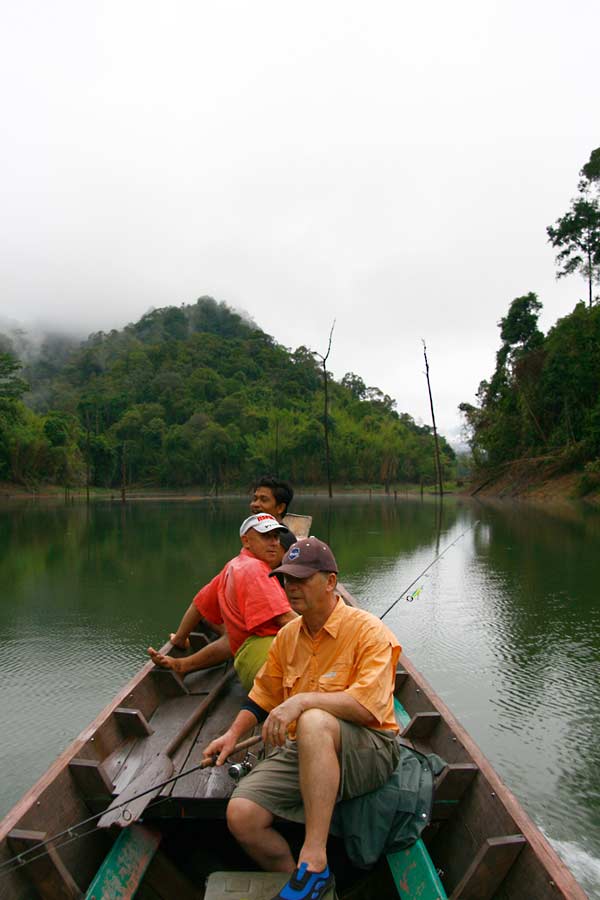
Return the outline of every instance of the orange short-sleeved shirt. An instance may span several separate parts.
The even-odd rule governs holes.
[[[250,635],[266,636],[278,634],[279,626],[273,619],[290,611],[291,607],[283,589],[276,578],[269,578],[270,567],[244,547],[238,556],[228,562],[221,572],[196,594],[193,601],[198,611],[210,621],[216,624],[224,623],[228,634],[231,648],[234,655]]]
[[[315,638],[311,636],[301,617],[288,623],[279,632],[269,651],[266,663],[256,677],[249,697],[262,708],[269,712],[290,696],[305,692],[344,691],[354,698],[372,714],[373,720],[368,726],[397,733],[399,729],[394,714],[393,693],[396,669],[401,647],[393,633],[378,618],[363,610],[348,606],[339,598],[329,618]],[[293,738],[295,733],[295,722],[287,733]]]

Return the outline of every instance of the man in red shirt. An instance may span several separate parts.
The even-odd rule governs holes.
[[[174,658],[158,653],[152,646],[147,650],[155,664],[168,667],[183,675],[189,672],[219,664],[233,655],[235,668],[245,688],[250,690],[256,673],[264,661],[273,637],[284,624],[296,617],[278,580],[268,577],[272,568],[278,564],[281,557],[279,537],[281,531],[288,531],[271,514],[259,513],[250,516],[242,523],[240,534],[242,549],[239,555],[227,563],[220,573],[198,592],[185,614],[172,642],[181,645],[203,617],[212,623],[225,626],[226,636],[186,657]]]

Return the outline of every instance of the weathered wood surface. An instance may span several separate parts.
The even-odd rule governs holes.
[[[123,830],[100,867],[87,891],[85,900],[132,900],[139,888],[149,866],[156,854],[162,839],[162,832],[135,823],[130,828]]]
[[[454,813],[457,805],[472,782],[478,771],[477,766],[473,763],[459,763],[457,764],[448,764],[435,782],[434,798],[432,816],[433,820],[447,819]]]
[[[69,769],[89,809],[94,812],[99,811],[105,807],[112,794],[113,784],[111,780],[106,774],[103,764],[96,760],[82,759],[75,758],[69,762]]]
[[[517,857],[526,845],[526,839],[521,835],[507,836],[487,839],[482,846],[460,882],[451,894],[450,900],[492,900]]]
[[[312,516],[303,515],[291,513],[287,513],[283,520],[283,524],[295,535],[297,539],[305,538],[309,536],[312,522]]]
[[[125,827],[132,822],[138,820],[152,800],[160,791],[165,781],[176,774],[171,756],[185,741],[187,737],[196,733],[199,728],[228,687],[235,676],[234,668],[229,666],[207,695],[193,695],[194,705],[182,722],[177,722],[177,716],[181,714],[183,706],[192,696],[188,694],[167,701],[157,710],[153,719],[152,734],[143,738],[139,743],[142,758],[133,770],[135,751],[130,754],[128,760],[132,765],[128,774],[127,783],[122,787],[115,785],[116,797],[98,823],[98,828],[107,828],[114,824]]]
[[[160,692],[148,676],[155,666],[149,660],[99,714],[59,756],[55,761],[0,822],[0,864],[12,859],[13,853],[7,841],[8,834],[15,828],[43,832],[51,836],[89,817],[90,811],[69,767],[69,763],[76,758],[103,761],[124,739],[113,712],[120,706],[133,707],[141,710],[148,718],[161,702]],[[89,883],[112,843],[106,834],[93,833],[58,849],[61,858],[77,884],[84,885]],[[24,868],[2,877],[1,889],[12,900],[30,900],[31,890]],[[167,653],[172,648],[169,641],[160,651]]]
[[[416,747],[424,752],[436,752],[450,763],[474,763],[479,770],[448,821],[440,826],[427,846],[437,867],[443,870],[446,888],[452,890],[459,885],[467,870],[488,839],[521,834],[527,842],[510,868],[496,896],[505,900],[533,900],[563,897],[567,900],[586,900],[586,895],[564,863],[529,817],[470,736],[437,694],[403,654],[400,661],[409,678],[404,679],[397,696],[412,716],[419,712],[439,712],[442,718],[429,737],[427,743],[415,741]]]
[[[78,900],[82,895],[80,888],[75,881],[52,842],[46,844],[44,853],[31,854],[31,860],[24,868],[25,877],[36,889],[45,900]],[[19,854],[36,847],[42,842],[47,841],[48,835],[44,832],[21,829],[15,829],[8,834],[8,843],[13,852]]]
[[[117,707],[114,713],[117,722],[123,732],[127,736],[144,736],[152,733],[152,729],[143,713],[137,709],[126,707]]]
[[[202,751],[214,738],[223,734],[236,715],[246,695],[239,681],[234,681],[213,714],[205,720],[197,734],[181,748],[182,758],[177,759],[179,770],[199,765],[202,759]],[[181,799],[188,798],[214,800],[223,800],[229,797],[235,785],[227,773],[227,765],[197,771],[178,780],[172,787],[165,790],[165,794]]]

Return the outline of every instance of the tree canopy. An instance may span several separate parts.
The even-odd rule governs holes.
[[[73,486],[88,477],[95,486],[118,486],[124,474],[128,484],[176,486],[202,485],[219,490],[225,486],[248,485],[259,472],[271,471],[300,485],[326,482],[323,409],[323,370],[315,353],[303,346],[289,351],[253,323],[211,298],[202,297],[194,304],[153,310],[122,330],[95,333],[77,347],[48,349],[31,358],[25,368],[30,391],[11,399],[11,416],[0,423],[0,477],[29,483],[48,479]],[[397,414],[394,401],[375,386],[367,386],[359,375],[348,373],[339,383],[328,374],[328,417],[332,479],[341,484],[434,481],[433,439],[429,427],[417,425],[407,413]],[[447,477],[452,475],[455,453],[442,439],[443,458]],[[13,376],[20,364],[9,354]],[[29,453],[29,464],[23,465],[23,452]]]
[[[590,160],[583,167],[580,173],[581,178],[578,187],[578,196],[571,201],[569,210],[552,225],[547,227],[548,238],[553,247],[559,251],[556,257],[558,279],[576,272],[584,276],[588,284],[588,304],[591,308],[594,299],[593,294],[593,283],[600,283],[600,198],[598,194],[600,187],[600,147],[591,153]]]
[[[500,321],[502,343],[497,355],[496,368],[490,380],[480,383],[477,405],[462,403],[460,408],[465,417],[475,461],[481,467],[492,466],[524,457],[552,453],[564,453],[576,464],[600,457],[600,306],[588,307],[581,301],[570,314],[558,320],[545,337],[537,328],[537,317],[542,307],[535,294],[531,293],[512,301],[507,316]]]
[[[477,406],[464,401],[459,407],[464,416],[475,463],[482,469],[523,458],[545,455],[560,459],[565,467],[587,465],[600,472],[600,306],[594,305],[592,285],[600,280],[600,151],[598,147],[581,170],[577,196],[571,203],[569,211],[546,230],[551,243],[557,250],[558,278],[578,271],[588,280],[588,303],[579,302],[571,313],[558,320],[545,337],[537,327],[542,304],[533,292],[512,300],[507,315],[499,322],[501,345],[496,356],[496,367],[489,381],[481,381],[477,395]]]

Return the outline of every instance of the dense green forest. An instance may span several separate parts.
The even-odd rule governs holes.
[[[207,296],[192,304],[152,311],[122,330],[94,334],[77,346],[62,338],[48,338],[33,355],[24,336],[0,336],[0,478],[33,487],[46,482],[72,487],[90,484],[101,488],[121,485],[182,487],[197,484],[215,490],[249,484],[257,474],[270,471],[299,485],[314,485],[326,482],[324,438],[324,372],[316,354],[302,346],[292,352],[226,306]],[[417,425],[409,415],[395,411],[395,402],[377,388],[367,386],[360,376],[349,371],[338,383],[328,374],[328,419],[332,479],[339,484],[378,483],[389,487],[400,482],[435,482],[434,442],[430,427]],[[444,438],[441,442],[445,478],[453,477],[456,457]]]
[[[531,292],[513,300],[506,316],[499,322],[501,345],[496,357],[496,367],[490,379],[480,382],[477,406],[465,402],[459,406],[466,418],[475,465],[483,471],[523,458],[545,456],[554,461],[556,473],[577,468],[583,469],[582,492],[600,485],[600,306],[593,287],[600,283],[600,151],[598,147],[580,172],[578,192],[567,213],[546,229],[549,241],[557,250],[557,278],[579,273],[587,283],[587,302],[581,299],[571,313],[559,319],[545,336],[539,329],[538,320],[542,305],[536,294]]]

